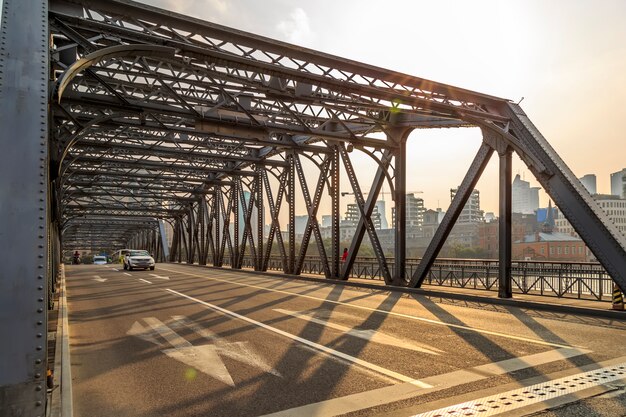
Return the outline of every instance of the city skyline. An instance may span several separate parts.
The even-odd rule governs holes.
[[[623,139],[620,127],[626,112],[621,104],[626,97],[626,47],[622,41],[626,36],[626,3],[612,0],[595,3],[584,1],[480,1],[472,2],[450,1],[433,3],[397,1],[385,8],[372,1],[345,0],[341,2],[289,0],[269,0],[261,3],[248,0],[191,0],[184,2],[169,0],[142,0],[147,3],[231,27],[400,72],[521,102],[522,107],[578,178],[594,172],[598,179],[598,193],[610,193],[609,174],[625,168],[626,162],[619,150]],[[449,191],[460,183],[482,140],[477,128],[414,131],[409,138],[407,149],[411,162],[407,174],[407,190],[422,190],[426,206],[447,208]],[[483,210],[497,212],[497,158],[493,158],[476,188],[480,190]],[[528,169],[515,156],[513,172],[522,174],[532,187],[539,185]],[[373,175],[370,169],[361,169],[359,175],[363,188],[368,187]],[[547,195],[540,191],[540,205],[547,206]],[[428,33],[436,33],[436,42],[428,42]],[[345,180],[341,191],[351,191]],[[342,200],[342,212],[351,199]],[[306,207],[298,207],[298,214],[306,213]]]

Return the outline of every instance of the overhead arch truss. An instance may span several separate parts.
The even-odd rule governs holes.
[[[266,270],[271,253],[279,255],[285,273],[300,274],[307,250],[320,256],[325,277],[347,279],[364,237],[368,237],[386,284],[419,286],[493,151],[499,153],[502,176],[510,170],[510,154],[517,152],[614,278],[624,287],[624,239],[521,110],[507,100],[351,61],[125,0],[93,2],[72,0],[52,2],[48,18],[54,46],[51,58],[54,83],[52,122],[61,222],[82,214],[140,216],[168,219],[175,226],[169,259],[241,268],[245,258],[255,270]],[[410,278],[403,269],[406,178],[406,140],[412,129],[478,126],[484,130],[484,142],[444,222],[416,273]],[[388,264],[370,216],[384,182],[392,189],[398,216],[393,269]],[[361,217],[345,263],[339,263],[339,171],[345,172]],[[363,189],[351,159],[352,149],[369,155],[378,168],[370,188]],[[322,200],[329,201],[333,211],[331,244],[322,238],[318,211]],[[511,247],[506,203],[501,210],[503,254]],[[309,215],[303,233],[295,234],[295,212]],[[509,256],[501,273],[505,297]],[[510,198],[510,187],[501,184],[501,201]],[[303,159],[312,167],[303,169]]]

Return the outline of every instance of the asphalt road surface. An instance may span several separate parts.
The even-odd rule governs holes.
[[[558,406],[591,395],[604,394],[604,406],[585,404],[601,416],[608,400],[608,413],[618,413],[625,397],[618,395],[626,380],[626,322],[471,303],[296,280],[284,277],[173,264],[157,264],[156,271],[124,271],[120,265],[69,265],[66,270],[74,407],[76,417],[223,416],[365,416],[464,415],[471,409],[477,415],[526,415],[557,406],[545,416],[564,416]],[[600,377],[588,373],[599,368]]]

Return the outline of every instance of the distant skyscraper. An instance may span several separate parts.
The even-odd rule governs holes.
[[[299,216],[295,216],[294,221],[295,229],[295,233],[298,235],[304,234],[309,217],[308,215],[301,215]]]
[[[579,179],[583,185],[589,192],[589,193],[593,195],[598,193],[597,192],[596,184],[597,186],[596,177],[594,174],[587,174],[583,176],[583,177]]]
[[[361,214],[356,203],[351,203],[347,205],[347,209],[343,223],[343,225],[348,226],[356,226],[360,220]],[[370,217],[375,228],[376,229],[381,229],[381,216],[378,210],[378,205],[375,205],[373,209],[372,213]]]
[[[611,194],[618,196],[621,198],[626,198],[626,192],[625,188],[626,184],[626,168],[621,169],[623,170],[610,174],[611,188]]]
[[[424,203],[423,199],[415,197],[414,193],[406,194],[406,227],[417,227],[422,225],[424,221],[424,211],[425,213]],[[392,224],[395,225],[395,221],[396,213],[395,207],[392,207]]]
[[[539,206],[539,197],[538,193],[539,189],[538,187],[530,187],[530,183],[521,179],[519,174],[517,174],[514,179],[512,185],[512,212],[526,214],[533,214]]]
[[[384,200],[380,200],[376,202],[376,208],[378,212],[380,215],[380,219],[381,229],[388,229],[389,227],[388,222],[386,216],[386,203]]]
[[[457,224],[460,223],[478,223],[483,221],[483,213],[480,209],[480,202],[479,191],[475,189],[472,192],[462,211],[457,220]],[[451,194],[451,202],[455,196],[458,191],[458,188],[450,190]]]
[[[322,227],[331,227],[332,225],[332,215],[322,215]]]

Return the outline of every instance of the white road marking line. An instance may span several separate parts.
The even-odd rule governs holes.
[[[221,381],[226,384],[234,387],[235,385],[233,380],[217,352],[215,346],[209,345],[194,346],[189,342],[155,317],[147,317],[143,319],[152,329],[156,333],[173,346],[172,349],[163,350],[163,353],[170,357],[186,364]]]
[[[298,296],[334,304],[347,306],[364,310],[382,313],[391,316],[401,317],[413,320],[420,321],[435,325],[440,325],[452,328],[460,329],[474,332],[484,334],[516,340],[522,341],[535,344],[560,348],[574,348],[573,346],[549,342],[542,340],[513,335],[449,323],[443,322],[438,320],[430,319],[399,313],[347,303],[339,301],[331,300],[325,298],[306,295],[295,292],[266,288],[266,287],[232,281],[227,279],[220,279],[203,275],[189,273],[187,272],[175,271],[164,268],[160,268],[171,272],[175,272],[206,279],[221,282],[225,282],[236,285],[265,290],[266,291]],[[380,290],[385,292],[385,289]]]
[[[404,400],[439,391],[463,384],[483,380],[493,376],[502,375],[514,371],[528,368],[589,353],[592,351],[581,349],[569,349],[563,348],[546,352],[497,362],[425,378],[422,381],[432,385],[432,389],[420,389],[407,383],[399,384],[328,400],[270,414],[262,417],[310,417],[342,415],[398,401]]]
[[[155,278],[167,280],[171,279],[168,277],[166,277],[155,274],[148,274]]]
[[[114,268],[113,269],[113,270],[118,272],[121,270]]]
[[[94,280],[102,283],[103,282],[107,281],[107,278],[101,278],[100,276],[96,275],[94,275]]]
[[[386,376],[424,388],[431,388],[432,386],[421,381],[381,367],[335,350],[289,333],[225,309],[179,292],[168,288],[165,290],[171,293],[191,300],[210,308],[211,309],[222,313],[245,321],[308,346],[330,355],[340,358],[344,360],[361,366],[367,369],[372,370]]]
[[[128,276],[132,276],[132,274],[124,272],[124,274]]]
[[[141,278],[139,280],[149,284],[151,284],[153,283],[149,281]]]
[[[398,338],[394,336],[386,334],[382,332],[370,329],[365,330],[352,328],[334,323],[328,320],[321,320],[312,316],[313,313],[303,313],[280,309],[274,309],[274,311],[319,324],[325,327],[332,328],[354,337],[377,343],[411,350],[432,355],[438,355],[444,351],[438,349],[430,346],[426,347],[419,346],[408,340]]]

